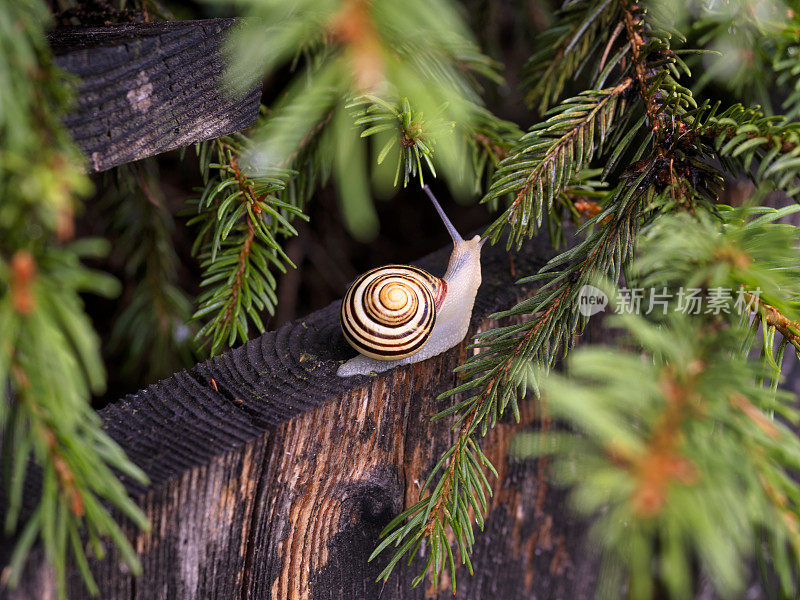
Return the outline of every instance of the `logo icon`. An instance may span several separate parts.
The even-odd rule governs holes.
[[[591,285],[584,285],[579,291],[578,297],[579,311],[583,316],[589,317],[603,311],[608,304],[608,296],[600,289]]]

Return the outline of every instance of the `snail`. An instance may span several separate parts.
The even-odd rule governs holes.
[[[427,186],[424,190],[431,200],[453,241],[453,249],[446,272],[441,279],[417,267],[402,265],[388,265],[374,269],[360,276],[346,292],[340,312],[341,326],[345,338],[360,354],[341,365],[336,373],[342,377],[381,372],[400,365],[416,363],[446,351],[461,342],[467,333],[476,294],[481,282],[480,252],[484,241],[478,235],[467,241],[460,236]]]

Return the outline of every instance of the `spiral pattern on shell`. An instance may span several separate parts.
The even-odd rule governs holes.
[[[343,300],[340,314],[342,330],[348,342],[362,354],[381,360],[394,360],[413,355],[423,347],[429,338],[435,323],[437,306],[442,303],[447,283],[418,268],[404,265],[386,265],[372,270],[359,277],[347,292]]]

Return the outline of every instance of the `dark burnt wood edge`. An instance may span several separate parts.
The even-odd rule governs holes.
[[[237,94],[223,89],[222,82],[226,62],[222,48],[229,31],[239,23],[240,19],[208,19],[157,23],[110,25],[106,27],[66,28],[53,31],[48,37],[57,65],[79,78],[76,104],[64,118],[65,125],[87,158],[87,171],[97,172],[198,142],[243,130],[257,122],[261,93],[260,83],[254,83],[245,93]]]
[[[241,22],[240,18],[210,18],[188,20],[117,24],[105,26],[77,27],[60,27],[50,32],[47,37],[50,46],[55,56],[86,49],[90,47],[114,46],[127,41],[135,41],[144,37],[157,36],[180,31],[186,29],[222,26],[225,30]]]

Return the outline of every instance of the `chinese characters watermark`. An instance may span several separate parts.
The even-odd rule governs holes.
[[[717,287],[713,288],[679,288],[675,290],[669,290],[665,287],[641,288],[622,287],[616,290],[615,300],[612,304],[615,313],[620,314],[666,315],[669,310],[691,315],[708,314],[716,315],[736,313],[741,314],[752,309],[758,302],[761,292],[760,288],[752,290]],[[578,310],[584,316],[589,317],[604,311],[609,304],[609,297],[603,290],[591,285],[584,285],[580,290],[578,296]]]

